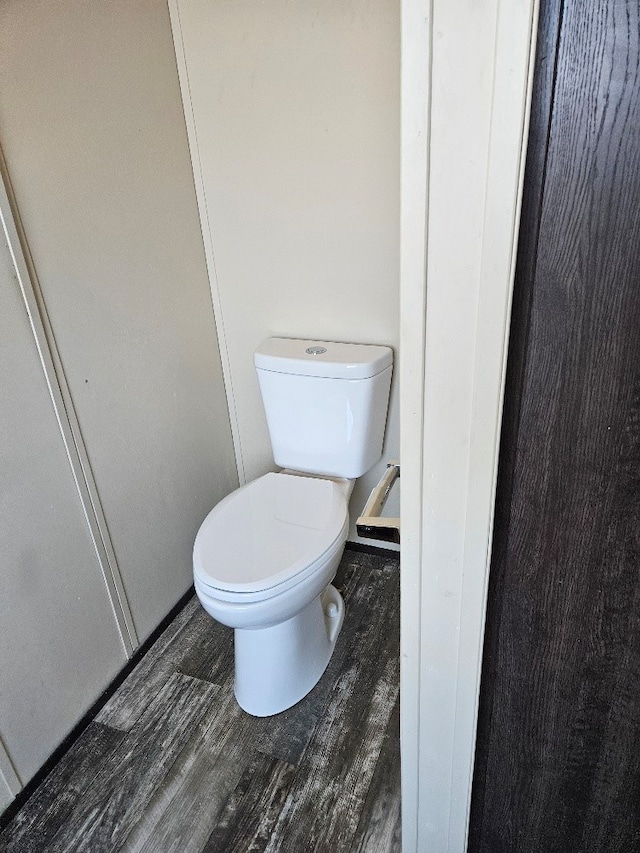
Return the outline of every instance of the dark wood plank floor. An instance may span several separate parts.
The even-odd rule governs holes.
[[[233,632],[212,621],[193,598],[185,607],[0,835],[0,849],[12,853],[62,853],[66,851],[143,851],[147,853],[307,853],[395,853],[400,850],[400,806],[398,698],[399,676],[399,564],[395,558],[346,551],[335,582],[345,598],[348,616],[326,673],[313,691],[295,707],[273,718],[258,719],[241,712],[233,697]]]

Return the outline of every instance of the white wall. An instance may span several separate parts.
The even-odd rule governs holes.
[[[211,507],[237,485],[237,473],[166,0],[90,4],[84,0],[5,0],[0,6],[0,116],[1,178],[10,177],[26,241],[18,239],[3,180],[0,184],[0,213],[13,254],[0,243],[0,489],[2,590],[0,596],[0,810],[42,764],[124,664],[127,654],[150,633],[192,582],[192,545],[198,526]],[[36,272],[28,270],[28,245]]]
[[[386,344],[398,353],[399,269],[399,3],[395,0],[363,0],[257,3],[246,0],[171,0],[172,21],[219,333],[241,477],[250,480],[274,467],[252,359],[254,348],[268,335]],[[394,380],[384,459],[398,457],[398,398]],[[359,481],[351,503],[353,516],[358,514],[384,466],[383,462]],[[389,514],[399,514],[390,501]]]
[[[81,0],[6,0],[0,7],[0,140],[95,480],[138,637],[143,640],[192,583],[191,549],[199,524],[211,507],[238,483],[168,13],[165,0],[138,0],[128,3],[88,3]]]
[[[71,471],[5,240],[0,237],[0,494],[0,562],[2,577],[0,597],[0,770],[7,781],[13,768],[22,785],[30,778],[124,664],[126,656]],[[5,804],[15,791],[2,786]]]

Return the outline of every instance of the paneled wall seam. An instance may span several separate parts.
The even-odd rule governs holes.
[[[0,218],[32,332],[78,494],[106,587],[126,655],[130,658],[139,643],[135,628],[87,454],[42,294],[12,189],[3,153],[0,147]]]
[[[178,0],[169,0],[168,4],[174,36],[174,46],[182,99],[182,104],[186,127],[191,160],[194,183],[201,222],[201,231],[205,252],[214,320],[217,334],[233,444],[239,481],[241,486],[247,482],[237,410],[225,324],[215,259],[214,244],[204,183],[196,122],[193,108],[188,66],[183,37]]]

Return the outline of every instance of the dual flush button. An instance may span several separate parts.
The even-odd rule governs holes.
[[[327,349],[325,347],[317,346],[311,346],[306,349],[306,353],[310,355],[320,355],[326,353]]]

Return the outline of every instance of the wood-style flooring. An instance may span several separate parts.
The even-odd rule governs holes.
[[[398,559],[346,550],[335,583],[346,600],[346,619],[329,667],[315,689],[295,707],[273,718],[257,719],[241,711],[233,697],[233,632],[209,618],[193,597],[0,835],[0,849],[9,853],[61,853],[65,851],[171,853],[393,853],[400,850],[399,707],[399,568]]]

